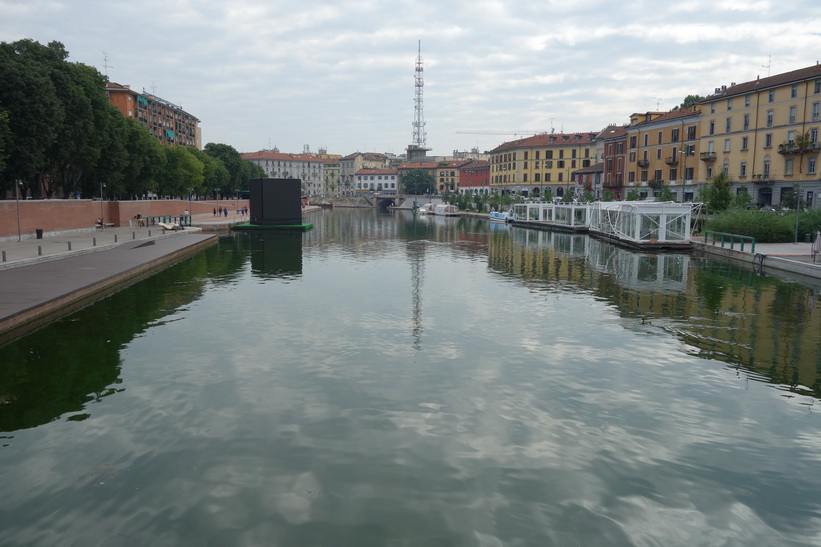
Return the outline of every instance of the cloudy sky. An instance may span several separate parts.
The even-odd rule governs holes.
[[[301,152],[306,145],[345,155],[357,151],[402,153],[413,138],[415,60],[420,39],[424,64],[424,112],[428,146],[436,156],[476,147],[485,151],[517,136],[497,133],[505,131],[597,131],[609,123],[624,123],[631,113],[674,108],[688,94],[708,95],[715,87],[809,66],[821,58],[821,1],[793,0],[787,3],[768,0],[538,0],[143,0],[132,2],[101,0],[0,0],[0,42],[29,38],[45,44],[54,40],[63,42],[73,61],[96,67],[115,82],[146,90],[183,108],[200,119],[204,142],[228,143],[244,153],[276,146],[283,152]]]

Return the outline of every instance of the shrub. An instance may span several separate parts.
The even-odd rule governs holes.
[[[705,230],[728,233],[753,237],[759,242],[785,242],[793,240],[795,231],[794,216],[786,215],[781,215],[771,212],[735,209],[731,209],[723,213],[713,216],[707,220]]]

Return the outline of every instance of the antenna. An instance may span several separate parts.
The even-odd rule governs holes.
[[[421,38],[418,43],[418,55],[416,59],[415,73],[415,111],[413,124],[413,145],[418,148],[424,148],[426,144],[426,139],[425,124],[423,110],[423,89],[424,85],[423,74],[423,60],[421,54]]]
[[[660,108],[660,101],[664,98],[657,98],[657,105],[656,110],[658,111]]]
[[[770,76],[771,60],[771,55],[768,55],[768,61],[767,65],[762,65],[762,68],[767,68],[768,70],[767,74],[768,78]]]
[[[115,67],[109,65],[108,62],[108,56],[107,52],[103,51],[104,61],[104,73],[106,82],[110,81],[109,80],[108,75],[108,70],[109,68],[113,68]]]

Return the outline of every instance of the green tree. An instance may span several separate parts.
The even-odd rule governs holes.
[[[674,108],[674,110],[682,109],[691,107],[701,101],[705,99],[705,97],[696,94],[696,95],[691,94],[686,96],[680,105]]]
[[[722,171],[713,177],[710,185],[704,193],[704,198],[709,212],[713,213],[717,213],[728,209],[732,200],[730,188],[730,182],[726,172]]]
[[[229,174],[228,181],[224,186],[216,187],[219,188],[219,193],[224,196],[232,196],[239,190],[247,188],[247,182],[254,171],[251,167],[252,164],[242,158],[238,151],[228,144],[208,143],[204,148],[204,152],[221,162]]]
[[[166,156],[163,150],[163,145],[135,120],[124,118],[125,122],[127,162],[124,168],[123,179],[126,192],[138,199],[150,193],[159,193],[159,180],[165,170],[166,162]]]
[[[13,180],[18,179],[24,181],[24,191],[33,187],[43,176],[47,169],[47,151],[54,141],[65,114],[57,97],[57,91],[50,77],[50,64],[58,60],[64,60],[66,56],[63,45],[53,41],[48,47],[31,40],[21,40],[13,43],[0,43],[0,104],[8,113],[8,128],[11,134],[7,151],[8,157],[6,168],[3,173],[4,188],[10,188]]]
[[[161,187],[161,195],[182,196],[188,195],[190,189],[200,188],[204,179],[204,164],[192,154],[187,148],[179,146],[163,146],[166,158],[166,168]]]
[[[626,198],[627,201],[638,201],[642,198],[638,189],[633,188],[628,191]]]
[[[605,189],[602,196],[602,201],[606,202],[610,202],[615,200],[615,195],[613,191],[609,189]]]
[[[194,193],[198,195],[202,193],[208,195],[215,195],[218,188],[228,188],[229,184],[230,174],[221,161],[194,147],[188,147],[188,150],[203,163],[204,168],[203,175],[204,177],[202,185],[193,189]]]
[[[413,169],[402,178],[402,184],[406,193],[414,195],[420,195],[434,192],[435,180],[431,174],[421,169]]]
[[[749,206],[752,201],[752,197],[748,192],[746,188],[742,188],[740,191],[733,196],[732,201],[730,207],[734,209],[741,209],[746,210]]]
[[[1,108],[0,109],[0,180],[3,180],[3,173],[6,167],[6,161],[8,157],[8,150],[11,144],[11,131],[9,125],[9,112]]]

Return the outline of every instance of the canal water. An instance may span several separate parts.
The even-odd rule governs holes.
[[[339,209],[311,215],[316,228],[302,235],[243,233],[222,238],[217,246],[0,349],[0,545],[560,546],[568,545],[821,545],[821,316],[819,287],[689,255],[633,253],[585,236],[525,230],[470,218],[414,218],[411,214]]]

